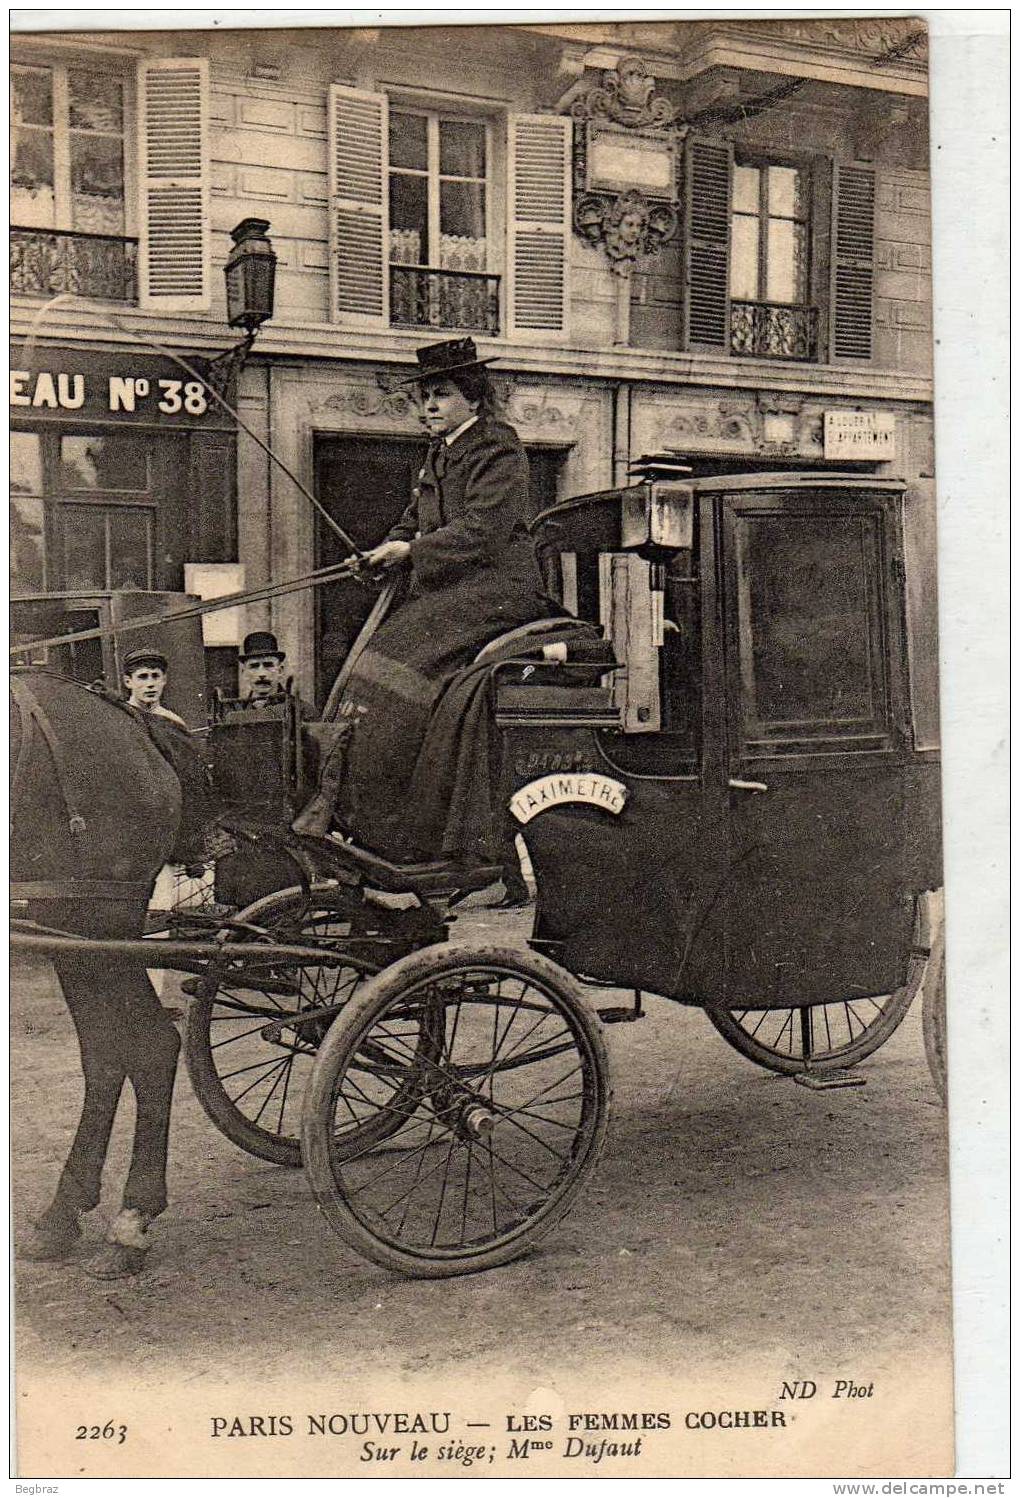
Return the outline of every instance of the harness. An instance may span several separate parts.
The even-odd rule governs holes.
[[[26,779],[36,729],[43,742],[50,758],[66,818],[75,860],[80,864],[82,860],[82,838],[88,827],[80,810],[72,763],[63,752],[51,721],[40,701],[25,680],[15,672],[10,678],[10,689],[22,721],[22,734],[10,788],[12,828],[19,793]],[[14,881],[11,885],[11,898],[19,901],[58,900],[127,900],[147,897],[150,880],[97,879],[83,875],[57,880]]]

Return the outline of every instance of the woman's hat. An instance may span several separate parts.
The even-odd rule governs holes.
[[[257,631],[248,634],[244,640],[242,649],[238,656],[241,662],[256,656],[273,656],[282,661],[285,657],[285,652],[279,649],[277,638],[273,633],[266,631]]]
[[[494,357],[479,358],[472,337],[448,340],[417,349],[418,370],[412,375],[400,380],[397,384],[412,384],[445,377],[454,373],[481,368],[495,361]]]
[[[154,665],[166,672],[169,664],[166,656],[160,651],[149,648],[140,648],[126,655],[122,663],[122,670],[125,675],[131,674],[135,670],[144,665]]]

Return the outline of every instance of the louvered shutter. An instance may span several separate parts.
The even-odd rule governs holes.
[[[833,168],[830,308],[830,357],[833,362],[867,360],[872,357],[875,260],[874,246],[876,185],[874,167],[835,164]]]
[[[733,146],[729,143],[688,135],[685,147],[684,192],[684,333],[686,349],[728,352],[730,315],[729,276]]]
[[[141,306],[168,311],[206,310],[210,303],[210,281],[208,135],[208,63],[205,58],[146,60],[139,65],[140,213],[139,272]]]
[[[569,259],[571,220],[572,121],[565,117],[548,115],[511,115],[508,124],[508,287],[507,300],[509,336],[519,340],[556,341],[567,339],[569,328]]]
[[[333,84],[329,94],[330,281],[332,317],[338,322],[351,327],[385,327],[389,323],[388,102],[386,96]]]

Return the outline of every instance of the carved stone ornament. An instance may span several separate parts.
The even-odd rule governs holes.
[[[601,84],[595,84],[571,105],[571,112],[576,119],[611,121],[632,128],[664,129],[674,122],[675,109],[668,99],[655,93],[655,82],[640,57],[622,57],[614,72],[605,71]]]
[[[676,234],[679,222],[677,212],[666,204],[650,201],[638,189],[632,189],[612,199],[599,194],[586,193],[575,201],[574,219],[577,232],[595,246],[603,245],[613,272],[623,276],[629,275],[638,257],[658,253],[662,245]]]
[[[805,45],[827,48],[837,48],[868,55],[871,61],[901,60],[916,63],[926,61],[928,53],[927,31],[923,21],[909,17],[877,17],[873,18],[807,19],[803,20],[773,19],[763,23],[743,21],[737,23],[742,31],[753,29],[774,39],[785,39]]]
[[[371,417],[402,422],[415,417],[416,409],[410,395],[404,390],[388,389],[380,382],[373,385],[359,385],[347,384],[328,396],[322,404],[321,409],[340,411],[359,417]]]
[[[570,105],[574,120],[574,227],[580,236],[596,247],[603,247],[613,273],[628,277],[639,257],[657,253],[663,244],[675,235],[679,226],[676,198],[676,154],[678,138],[684,131],[676,122],[676,111],[668,99],[655,93],[655,81],[639,57],[623,57],[614,72],[604,72],[601,84],[594,84]],[[667,162],[662,191],[627,186],[626,151],[664,154]],[[589,159],[594,163],[596,149],[615,139],[620,143],[616,173],[611,167],[607,177],[589,173]]]

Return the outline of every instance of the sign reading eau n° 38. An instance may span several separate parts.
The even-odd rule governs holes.
[[[10,405],[12,412],[80,412],[87,415],[97,415],[97,407],[106,415],[158,414],[165,417],[182,416],[186,419],[204,416],[209,405],[206,389],[200,381],[171,377],[166,378],[134,373],[90,375],[82,371],[61,371],[12,369],[10,373]]]

